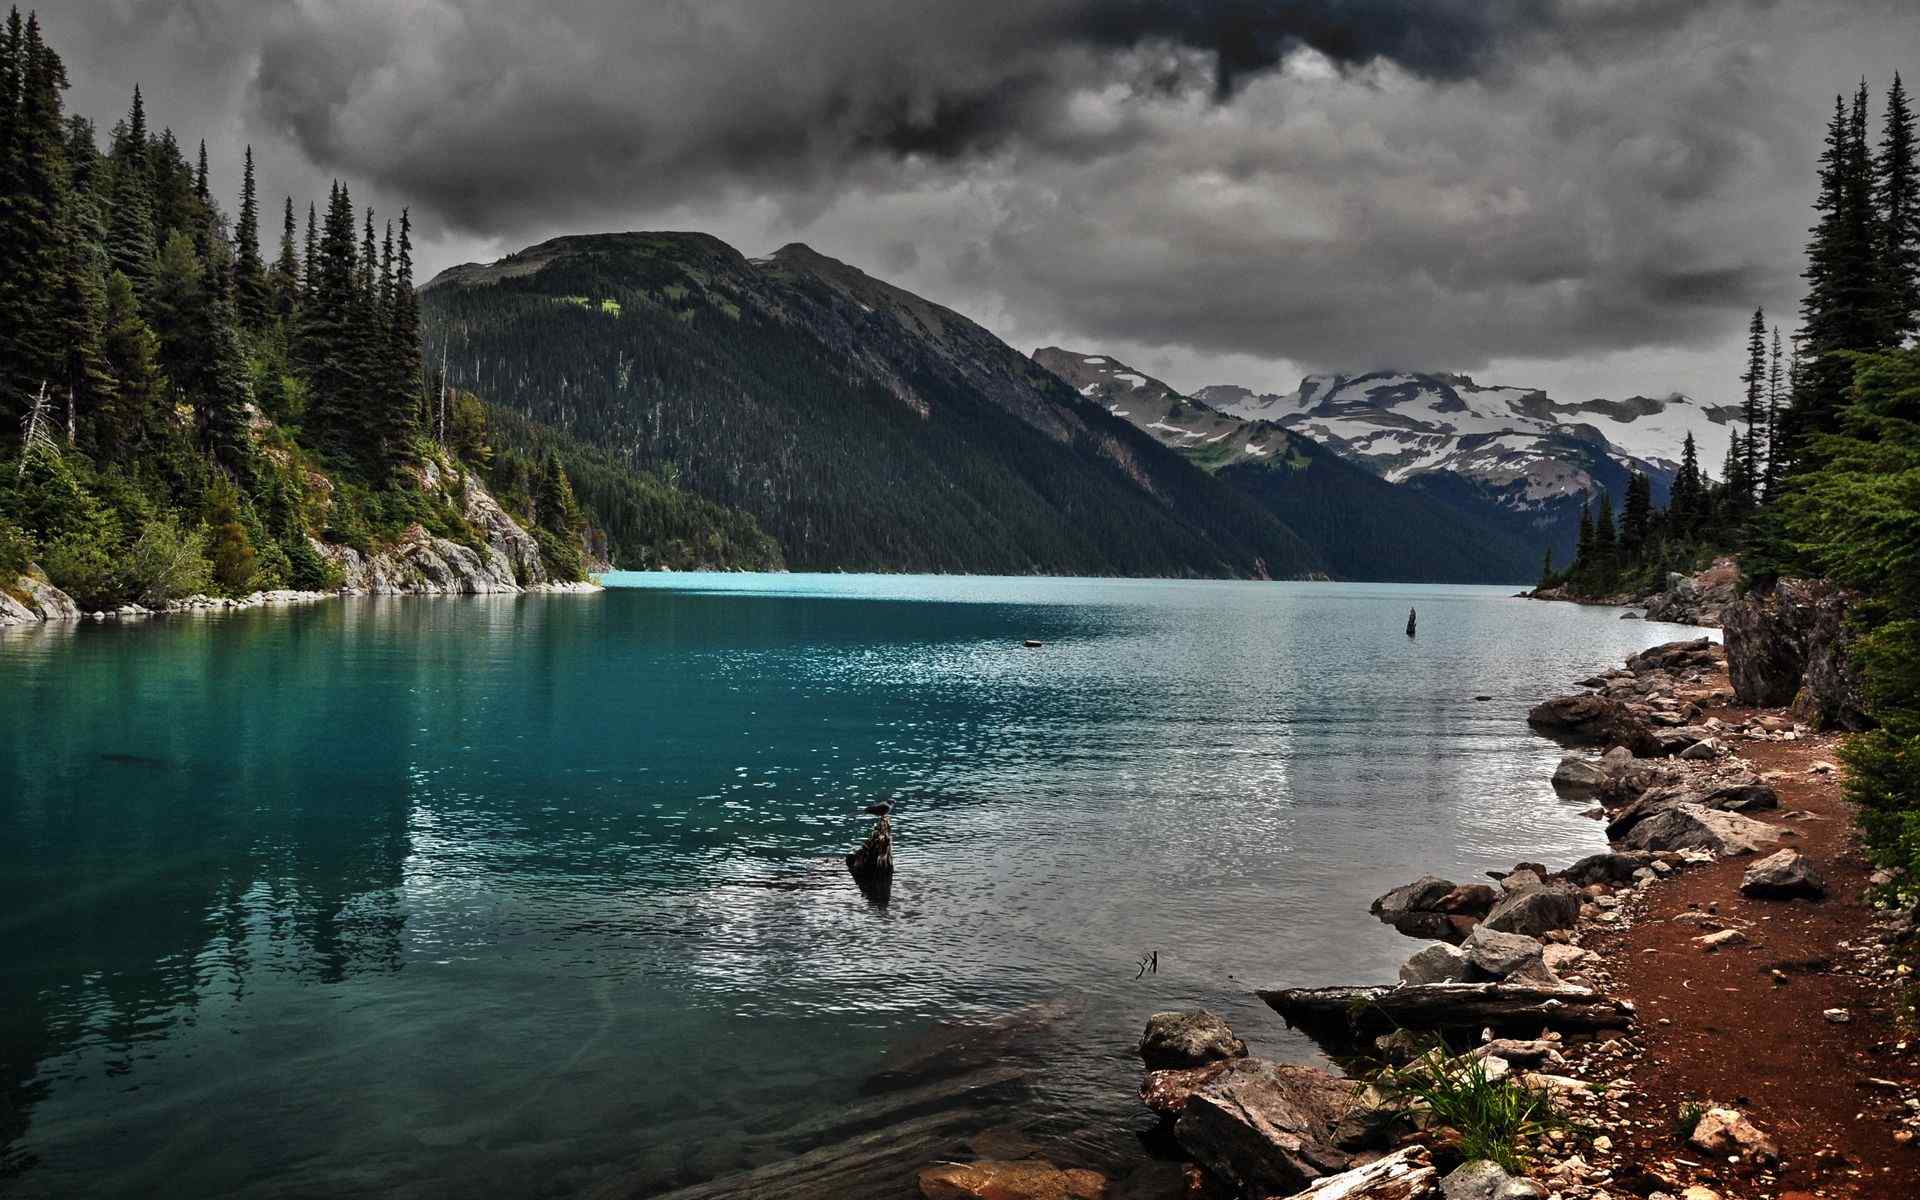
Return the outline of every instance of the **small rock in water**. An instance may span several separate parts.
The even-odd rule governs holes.
[[[865,807],[864,812],[870,815],[883,816],[889,815],[892,810],[891,804],[887,802],[879,802]]]
[[[882,814],[864,843],[846,858],[847,866],[856,883],[868,898],[884,905],[889,899],[893,871],[890,818]]]
[[[1046,644],[1042,641],[1037,639],[1026,639],[1023,644],[1025,648],[1041,648]]]

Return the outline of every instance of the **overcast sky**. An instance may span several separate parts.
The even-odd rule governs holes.
[[[1720,402],[1736,393],[1742,328],[1756,303],[1791,327],[1820,137],[1835,94],[1867,76],[1877,96],[1898,69],[1920,84],[1920,24],[1910,0],[674,0],[73,0],[40,13],[74,80],[68,105],[108,129],[140,81],[153,123],[208,142],[222,191],[236,191],[242,146],[254,145],[265,197],[321,198],[335,175],[385,213],[411,204],[426,271],[504,254],[558,233],[670,228],[712,231],[751,256],[797,239],[977,318],[1022,351],[1047,343],[1114,354],[1187,390],[1218,381],[1289,391],[1305,371],[1411,367],[1547,388],[1562,400],[1681,390]]]

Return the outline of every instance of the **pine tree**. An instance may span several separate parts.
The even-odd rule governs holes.
[[[1668,513],[1675,532],[1682,538],[1689,536],[1696,530],[1701,516],[1703,488],[1695,440],[1690,430],[1683,438],[1682,461],[1671,490]]]
[[[421,375],[418,299],[414,292],[410,213],[403,208],[396,254],[391,257],[392,269],[382,272],[388,276],[387,296],[388,326],[385,348],[389,385],[384,422],[385,452],[390,466],[410,462],[419,429],[417,397]]]
[[[1622,558],[1630,561],[1636,560],[1645,552],[1650,534],[1652,517],[1652,495],[1650,479],[1644,473],[1636,472],[1630,477],[1626,488],[1620,535]]]
[[[1776,325],[1773,330],[1768,381],[1764,453],[1765,462],[1760,481],[1761,497],[1770,502],[1777,494],[1781,462],[1779,428],[1788,394],[1784,346],[1780,328]]]
[[[570,482],[555,452],[549,450],[543,465],[537,494],[535,498],[537,523],[543,528],[555,534],[569,537],[578,535],[582,519]]]
[[[1610,585],[1617,567],[1617,534],[1615,520],[1615,511],[1611,493],[1602,488],[1598,501],[1598,510],[1593,522],[1592,542],[1595,561],[1603,586]]]
[[[130,111],[114,147],[114,184],[108,249],[112,267],[126,277],[138,297],[144,300],[150,290],[157,248],[148,157],[150,149],[141,90],[136,86]]]
[[[301,265],[296,250],[296,225],[292,197],[288,196],[285,202],[282,235],[278,255],[268,278],[268,302],[270,315],[285,322],[292,318],[299,304],[300,294]]]
[[[157,442],[165,431],[165,382],[161,367],[158,340],[143,320],[137,295],[126,275],[114,270],[109,276],[106,285],[102,344],[105,367],[112,381],[111,395],[99,419],[92,423],[88,444],[109,458],[124,459]]]
[[[17,417],[42,382],[50,387],[62,382],[66,357],[58,311],[67,256],[61,238],[67,190],[62,92],[67,85],[66,69],[56,53],[43,42],[36,14],[19,31],[17,9],[10,18],[5,39],[13,63],[7,69],[3,87],[11,92],[4,201],[0,203],[0,388],[5,394],[3,411]]]
[[[1575,556],[1569,573],[1578,576],[1583,575],[1592,569],[1595,563],[1594,528],[1591,497],[1584,498],[1579,518]]]
[[[1746,430],[1742,451],[1741,476],[1744,488],[1735,492],[1735,504],[1750,506],[1753,500],[1752,485],[1759,478],[1761,439],[1766,409],[1767,364],[1766,324],[1763,309],[1756,308],[1750,322],[1746,371],[1740,377],[1745,389],[1742,417]]]
[[[1831,428],[1851,382],[1851,367],[1842,352],[1873,349],[1881,345],[1885,324],[1884,277],[1875,255],[1878,220],[1874,210],[1871,156],[1866,145],[1867,97],[1864,81],[1850,113],[1844,99],[1837,97],[1821,160],[1820,194],[1815,207],[1820,216],[1808,245],[1807,292],[1802,304],[1806,360],[1788,417],[1787,455],[1797,465],[1800,445],[1813,433]]]
[[[1879,229],[1877,256],[1886,277],[1884,285],[1888,309],[1883,319],[1890,345],[1920,330],[1920,166],[1915,159],[1915,123],[1901,77],[1896,73],[1888,92],[1883,135],[1875,165]]]
[[[1554,558],[1552,545],[1549,545],[1545,548],[1538,587],[1544,588],[1552,586],[1554,578]]]
[[[307,285],[301,311],[301,356],[311,386],[307,423],[319,446],[343,458],[355,457],[356,436],[361,424],[361,400],[364,361],[357,336],[358,304],[353,205],[347,188],[337,182],[333,184],[321,239],[306,261]]]
[[[234,307],[243,328],[256,332],[265,327],[269,316],[269,288],[260,248],[258,206],[253,156],[249,145],[245,150],[241,199],[235,230],[235,253],[233,273],[233,295]]]

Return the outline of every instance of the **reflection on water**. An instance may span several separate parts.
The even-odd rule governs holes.
[[[654,1190],[757,1166],[862,1092],[936,1021],[988,1021],[1048,1003],[1047,1070],[1025,1094],[1024,1118],[1088,1159],[1120,1152],[1132,1127],[1130,1045],[1146,1012],[1189,1003],[1218,1008],[1264,1053],[1310,1055],[1251,999],[1252,985],[1380,978],[1411,946],[1366,916],[1367,899],[1425,868],[1468,875],[1521,858],[1565,859],[1601,845],[1600,833],[1547,788],[1555,748],[1524,733],[1523,709],[1544,690],[1676,632],[1570,606],[1517,603],[1493,589],[1053,580],[678,576],[629,578],[605,595],[361,601],[150,623],[25,631],[0,637],[0,1181],[18,1194],[569,1195],[609,1181]],[[839,860],[870,828],[863,805],[893,801],[897,879],[886,907],[863,901]],[[1136,979],[1138,958],[1157,949],[1160,973]],[[1402,634],[1408,604],[1421,609],[1419,639]]]

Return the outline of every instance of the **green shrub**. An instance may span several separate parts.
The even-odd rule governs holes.
[[[1523,1146],[1562,1122],[1545,1093],[1525,1088],[1509,1077],[1492,1078],[1484,1058],[1447,1056],[1444,1045],[1405,1068],[1382,1076],[1378,1082],[1384,1090],[1414,1100],[1429,1109],[1437,1123],[1457,1129],[1462,1138],[1462,1152],[1467,1160],[1490,1159],[1511,1174],[1524,1174],[1526,1164]]]
[[[208,590],[212,577],[205,551],[206,537],[201,531],[183,531],[175,518],[149,520],[127,552],[123,576],[123,591],[143,605],[155,605]]]
[[[100,536],[75,534],[46,544],[41,556],[41,564],[51,582],[70,596],[84,609],[97,610],[112,607],[125,599],[122,579],[116,563],[118,547]]]
[[[9,521],[0,518],[0,574],[8,577],[15,576],[25,571],[34,558],[35,546],[32,536]]]

